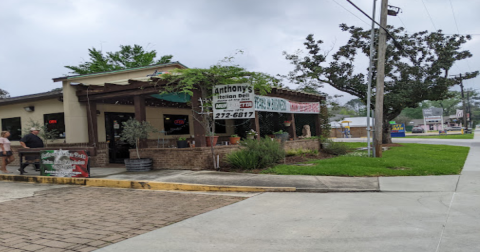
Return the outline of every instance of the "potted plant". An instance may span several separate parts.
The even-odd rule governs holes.
[[[231,135],[229,141],[230,139],[230,144],[234,145],[239,144],[241,138],[238,135],[234,134],[235,135]]]
[[[285,121],[284,122],[284,126],[289,127],[291,125],[291,121],[287,120]]]
[[[283,130],[279,130],[281,131],[273,132],[274,136],[275,134],[275,139],[280,139],[282,141],[286,141],[289,137],[289,136],[288,132],[284,132]]]
[[[188,143],[186,139],[187,138],[181,137],[180,136],[177,140],[177,148],[186,148],[188,147]]]
[[[252,129],[251,130],[246,132],[247,139],[253,139],[258,135],[257,132]]]
[[[215,133],[211,132],[208,132],[206,137],[206,143],[207,147],[214,146],[215,146],[218,140],[218,136],[215,136]]]
[[[123,127],[123,131],[120,135],[120,139],[132,145],[136,148],[137,159],[124,159],[127,171],[148,171],[152,169],[152,160],[148,158],[140,158],[139,151],[139,147],[140,139],[147,139],[149,132],[156,132],[155,128],[145,121],[140,122],[133,118],[131,118],[127,121],[122,123]]]

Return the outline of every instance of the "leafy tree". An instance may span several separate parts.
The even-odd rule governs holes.
[[[389,121],[395,118],[407,107],[416,108],[420,102],[426,100],[435,101],[450,98],[449,88],[459,83],[458,80],[448,78],[449,71],[455,62],[472,57],[469,51],[460,51],[460,47],[472,37],[457,35],[448,36],[443,34],[441,30],[434,32],[421,31],[408,35],[403,28],[396,28],[388,26],[389,31],[401,47],[401,49],[396,48],[390,36],[387,40],[385,71],[385,88],[383,114],[383,143],[391,143]],[[368,58],[370,53],[370,30],[364,30],[363,28],[341,24],[340,28],[344,31],[350,33],[350,39],[333,54],[331,63],[327,63],[327,52],[322,52],[321,47],[323,41],[314,39],[312,34],[308,35],[304,44],[308,54],[301,58],[300,53],[290,54],[284,53],[287,59],[295,66],[293,71],[286,76],[291,82],[301,85],[320,87],[324,84],[328,84],[341,91],[346,92],[359,98],[366,103],[367,99],[367,75],[368,69],[359,70],[355,68],[365,57],[356,57],[361,54]],[[479,71],[463,73],[463,79],[468,79],[476,77]],[[372,83],[376,83],[376,66],[374,66]],[[374,58],[377,58],[378,51],[374,51]],[[378,37],[378,29],[374,29],[377,37]],[[377,50],[378,44],[373,47]]]
[[[366,106],[364,102],[360,99],[356,98],[357,99],[352,99],[345,104],[345,107],[353,111],[355,113],[352,115],[357,116],[366,116]]]
[[[160,57],[160,59],[154,59],[158,56],[156,50],[149,51],[145,51],[142,46],[138,45],[131,46],[129,45],[120,45],[120,51],[114,52],[107,52],[105,56],[102,51],[95,48],[88,49],[89,53],[90,61],[87,61],[77,66],[64,66],[72,71],[71,74],[86,74],[110,71],[136,67],[146,66],[154,64],[162,64],[170,62],[173,56],[171,55],[165,55]]]
[[[248,71],[244,68],[237,65],[223,65],[219,63],[208,68],[177,69],[170,71],[170,74],[164,74],[160,75],[161,79],[168,82],[165,86],[165,93],[184,93],[193,96],[193,91],[199,89],[203,105],[202,109],[192,106],[193,114],[193,118],[201,124],[206,132],[207,136],[213,136],[215,133],[215,125],[213,117],[211,100],[213,96],[212,92],[214,85],[223,85],[241,83],[250,83],[253,88],[260,94],[264,95],[268,93],[273,86],[277,86],[278,81],[272,76],[262,73]],[[211,147],[213,165],[215,168],[215,154],[212,138]],[[232,58],[226,58],[224,62],[230,62]]]
[[[5,91],[7,90],[0,89],[0,99],[8,98],[10,97],[9,92]]]

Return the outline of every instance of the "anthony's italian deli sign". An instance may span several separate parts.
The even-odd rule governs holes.
[[[254,92],[253,87],[249,84],[233,84],[229,85],[218,85],[214,86],[213,93],[213,107],[214,119],[218,120],[225,119],[242,119],[255,118],[254,101]]]
[[[320,114],[320,102],[298,102],[290,101],[285,99],[273,97],[269,97],[256,95],[255,98],[255,111],[277,112],[282,113],[292,113],[315,114]]]
[[[89,177],[88,168],[88,156],[86,151],[53,150],[52,150],[48,150],[44,151],[41,151],[41,175],[44,176],[67,177]]]

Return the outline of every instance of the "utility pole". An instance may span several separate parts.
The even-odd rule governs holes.
[[[470,100],[469,97],[470,91],[467,91],[467,102],[468,118],[469,116],[468,121],[469,119],[468,124],[469,128],[472,128],[472,116],[470,104]]]
[[[384,92],[385,65],[386,43],[386,31],[383,29],[379,29],[379,40],[378,51],[377,72],[376,94],[375,113],[375,143],[374,141],[376,157],[382,157],[382,142],[383,126],[382,128],[383,120],[383,114]],[[387,22],[388,0],[382,0],[381,7],[380,27],[387,27]]]
[[[460,84],[462,100],[463,118],[463,127],[465,127],[465,131],[468,127],[467,122],[467,114],[465,101],[464,92],[464,88],[463,83],[462,74],[460,74]]]

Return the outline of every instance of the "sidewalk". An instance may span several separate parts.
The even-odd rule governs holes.
[[[142,182],[157,182],[200,185],[234,187],[239,187],[245,191],[250,191],[247,189],[264,188],[271,188],[266,191],[287,191],[310,192],[358,192],[379,191],[378,177],[333,177],[319,176],[273,175],[208,171],[172,170],[155,170],[147,172],[126,172],[125,168],[98,168],[92,167],[91,174],[92,179],[111,180],[111,182],[124,182],[129,181],[138,183]],[[39,175],[32,168],[28,167],[26,175]],[[12,171],[16,171],[17,167],[8,167],[14,176],[19,174]],[[282,190],[282,188],[291,188],[294,190]],[[119,183],[112,183],[114,185]]]

